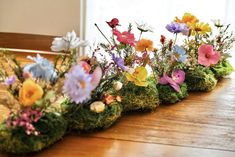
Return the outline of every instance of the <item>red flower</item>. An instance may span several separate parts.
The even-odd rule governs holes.
[[[161,35],[160,41],[162,44],[162,46],[165,42],[166,37],[163,35]]]
[[[119,20],[116,18],[114,18],[109,22],[106,21],[106,22],[111,28],[115,28],[117,26],[121,26],[119,24]]]
[[[121,31],[120,33],[117,29],[113,29],[113,35],[117,36],[117,40],[122,43],[124,44],[128,44],[132,46],[135,46],[135,41],[136,43],[135,39],[134,34],[133,34],[129,31],[125,31],[121,33]]]

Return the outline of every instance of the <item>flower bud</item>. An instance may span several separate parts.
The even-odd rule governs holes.
[[[101,101],[97,101],[93,102],[90,106],[90,110],[94,112],[99,113],[103,112],[105,108],[105,104]]]
[[[116,81],[113,86],[116,91],[118,91],[122,88],[123,84],[119,81]]]

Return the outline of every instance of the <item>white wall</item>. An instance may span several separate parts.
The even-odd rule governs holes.
[[[0,32],[6,32],[29,33],[35,34],[54,35],[64,35],[67,31],[75,30],[79,35],[80,25],[80,0],[0,0]]]

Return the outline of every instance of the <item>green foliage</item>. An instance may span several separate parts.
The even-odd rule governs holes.
[[[215,66],[211,67],[211,70],[214,74],[217,79],[219,79],[227,75],[230,75],[233,71],[234,70],[232,66],[228,60],[223,60],[221,61],[217,64]]]
[[[96,113],[90,110],[90,105],[81,105],[73,103],[72,103],[68,100],[64,100],[66,101],[62,104],[65,108],[64,116],[65,118],[68,122],[70,127],[69,129],[73,130],[79,133],[82,132],[91,132],[96,130],[108,128],[109,127],[117,121],[121,116],[122,111],[122,107],[120,103],[115,102],[109,105],[106,105],[104,111],[100,113]]]
[[[198,66],[194,69],[190,70],[189,69],[185,71],[186,73],[186,79],[185,81],[187,85],[188,89],[188,91],[212,91],[215,87],[217,83],[217,81],[212,71],[208,68],[202,67],[203,66]]]
[[[23,129],[21,128],[8,128],[5,123],[0,124],[0,150],[6,152],[10,153],[23,154],[39,151],[51,145],[57,141],[62,138],[66,131],[67,127],[67,123],[63,117],[58,113],[45,113],[45,115],[36,123],[34,123],[35,128],[41,133],[37,136],[33,135],[27,135]]]
[[[152,111],[156,109],[156,107],[158,107],[160,103],[159,101],[159,97],[158,92],[156,88],[156,84],[153,80],[149,80],[148,78],[149,83],[150,84],[146,87],[137,86],[130,82],[127,83],[119,92],[120,92],[119,94],[122,98],[122,103],[124,112],[131,111]]]
[[[157,88],[159,92],[159,96],[161,103],[166,104],[172,104],[180,101],[186,97],[188,96],[187,87],[186,83],[184,83],[180,85],[181,92],[180,90],[180,92],[176,92],[170,85],[163,85],[159,84],[158,83]]]

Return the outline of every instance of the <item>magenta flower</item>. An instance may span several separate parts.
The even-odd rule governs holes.
[[[171,84],[170,85],[175,91],[180,92],[180,85],[184,82],[185,78],[185,74],[184,71],[178,69],[173,72],[172,73],[172,77],[170,77],[166,74],[165,74],[160,78],[159,83],[159,84],[163,84],[163,85],[167,84]]]
[[[16,77],[15,76],[11,76],[7,78],[6,77],[5,84],[10,85],[14,84],[16,80]]]
[[[220,59],[220,52],[216,51],[213,50],[213,46],[211,45],[203,44],[205,45],[201,45],[198,50],[198,63],[207,67],[209,67],[210,66],[218,63]]]
[[[121,33],[121,31],[120,33],[117,29],[113,29],[113,35],[117,36],[117,40],[121,43],[126,44],[132,45],[130,46],[135,46],[136,41],[135,40],[134,34],[129,31],[125,31]]]

